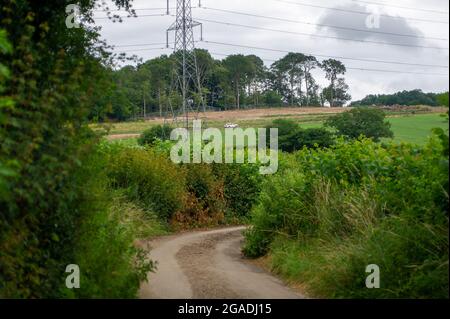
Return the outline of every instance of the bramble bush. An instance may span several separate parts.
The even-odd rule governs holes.
[[[181,166],[186,172],[186,200],[183,207],[172,219],[171,224],[177,229],[197,227],[216,226],[225,223],[225,217],[226,205],[224,195],[224,185],[222,179],[216,177],[213,173],[212,166],[205,164],[190,164]]]

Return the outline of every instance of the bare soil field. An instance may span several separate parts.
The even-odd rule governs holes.
[[[270,118],[287,117],[297,118],[307,116],[312,116],[329,115],[341,113],[351,110],[351,107],[339,107],[335,108],[323,107],[286,107],[282,108],[272,108],[250,109],[233,110],[216,112],[211,111],[199,114],[199,118],[211,121],[225,121],[248,120],[254,120]],[[419,106],[418,109],[422,109],[428,113],[443,113],[449,110],[447,108],[437,107],[425,107]],[[154,118],[145,122],[151,122],[153,121],[159,123],[165,120],[161,118]],[[395,113],[396,108],[387,108],[385,109]],[[195,118],[196,114],[190,113],[190,118]]]
[[[110,141],[119,140],[123,139],[136,138],[140,136],[140,134],[111,134],[113,135],[108,135],[107,138]]]
[[[208,112],[201,114],[200,118],[210,120],[215,120],[219,121],[224,120],[249,120],[262,119],[270,117],[299,117],[307,115],[334,114],[341,113],[349,110],[351,108],[321,108],[313,107],[307,108],[293,107],[287,108],[276,108],[260,109],[238,110],[234,110],[219,112]]]
[[[295,119],[314,120],[318,121],[323,120],[330,115],[345,112],[351,108],[311,108],[288,107],[286,108],[248,109],[249,110],[234,110],[218,112],[208,112],[196,114],[192,113],[188,115],[192,119],[197,117],[212,125],[219,127],[228,122],[235,122],[239,124],[246,124],[254,126],[262,125],[277,118],[290,118]],[[156,125],[165,123],[171,123],[173,119],[167,119],[156,117],[144,121],[126,122],[103,124],[93,124],[91,125],[94,130],[99,130],[103,129],[108,125],[110,129],[108,139],[112,140],[137,137],[142,131]]]

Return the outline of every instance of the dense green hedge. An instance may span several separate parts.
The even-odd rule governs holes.
[[[135,297],[143,270],[150,269],[143,260],[136,262],[137,252],[129,235],[122,232],[123,226],[112,218],[108,198],[102,187],[101,167],[98,163],[96,137],[87,126],[87,116],[95,103],[95,95],[107,88],[109,82],[105,77],[105,68],[111,61],[105,47],[98,41],[100,36],[95,28],[67,28],[65,24],[67,16],[66,6],[74,2],[68,0],[48,1],[15,0],[2,2],[0,6],[0,22],[3,29],[0,34],[0,298],[121,297]],[[81,289],[69,290],[65,287],[66,267],[70,264],[80,264]],[[92,0],[84,0],[79,3],[84,17],[89,20],[97,3]],[[113,0],[121,8],[128,7],[128,0]]]
[[[172,163],[168,155],[171,143],[158,142],[152,147],[138,147],[116,146],[109,150],[111,156],[107,170],[113,188],[120,189],[125,189],[130,199],[136,200],[157,214],[163,220],[190,226],[211,226],[227,222],[234,218],[238,220],[247,217],[259,194],[262,177],[259,173],[259,166],[254,164],[214,164],[210,165],[200,164],[185,164],[179,165]]]
[[[327,148],[331,146],[335,143],[335,135],[326,128],[314,128],[304,129],[296,121],[285,119],[278,119],[273,121],[272,126],[274,128],[278,128],[279,140],[279,149],[285,152],[292,152],[300,150],[305,147],[308,148]]]
[[[270,252],[274,269],[289,278],[303,283],[315,294],[328,297],[384,298],[412,297],[433,298],[448,297],[448,137],[441,139],[435,138],[422,148],[404,144],[383,146],[368,140],[360,140],[349,143],[341,141],[330,150],[304,150],[283,159],[280,174],[270,178],[264,183],[259,203],[252,212],[252,228],[246,234],[245,254],[255,257]],[[376,264],[381,267],[382,289],[366,289],[365,284],[365,267],[370,264]]]
[[[169,219],[176,212],[182,208],[184,202],[185,178],[185,173],[174,164],[161,155],[156,154],[150,150],[129,148],[120,151],[112,157],[107,168],[113,187],[127,189],[130,197],[141,202],[148,208],[157,212],[162,219]]]
[[[174,129],[170,126],[168,125],[158,125],[144,131],[141,135],[138,140],[138,144],[142,146],[146,146],[147,145],[151,146],[155,144],[158,140],[164,141],[166,140],[170,140],[170,136],[171,132]]]

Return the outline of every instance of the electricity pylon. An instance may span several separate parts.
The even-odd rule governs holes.
[[[178,122],[178,115],[181,110],[185,127],[189,128],[189,111],[194,111],[194,101],[199,99],[196,115],[201,104],[204,106],[202,91],[195,50],[194,28],[199,26],[201,33],[201,40],[203,40],[203,29],[202,24],[193,20],[192,15],[191,0],[177,0],[176,15],[176,20],[167,31],[167,47],[169,47],[169,32],[175,31],[174,52],[174,56],[175,60],[171,92],[176,92],[181,94],[182,101],[178,108],[174,108],[171,98],[168,99],[174,122]],[[170,14],[169,9],[169,0],[167,2],[167,13]]]

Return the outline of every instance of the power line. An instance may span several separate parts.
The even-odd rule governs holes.
[[[438,68],[443,68],[447,69],[450,67],[447,65],[427,64],[415,63],[411,63],[398,61],[394,61],[373,59],[358,58],[350,57],[338,56],[326,55],[311,53],[305,53],[308,55],[319,57],[346,60],[375,63],[388,64],[393,64],[411,66],[427,67]],[[221,42],[209,41],[203,40],[205,41],[195,41],[198,42],[202,42],[220,45],[237,47],[261,50],[284,53],[288,53],[293,51],[277,49],[260,47],[227,43]],[[114,45],[115,48],[130,47],[155,46],[153,45],[164,45],[167,43],[163,43],[144,43],[140,44],[118,45]],[[153,50],[153,47],[148,49],[137,49],[142,51],[145,50]]]
[[[392,70],[380,69],[362,68],[352,67],[347,67],[346,65],[346,69],[353,70],[372,72],[390,73],[401,74],[410,74],[419,75],[440,76],[444,76],[448,77],[449,75],[448,74],[434,73],[417,72],[409,71]],[[231,56],[226,54],[214,52],[209,52],[212,54],[226,57]],[[264,58],[263,61],[271,62],[275,62],[278,60]]]
[[[361,29],[346,27],[325,24],[321,24],[289,19],[277,17],[267,16],[248,13],[244,12],[229,10],[222,9],[209,7],[203,7],[203,9],[239,15],[254,17],[286,22],[315,26],[325,27],[344,30],[360,32],[382,34],[396,36],[416,38],[438,40],[446,41],[450,40],[447,38],[425,37],[425,36],[405,34],[389,32],[378,31],[374,30]]]
[[[284,30],[274,29],[234,23],[207,19],[200,19],[200,18],[196,20],[202,21],[229,26],[233,26],[252,29],[258,30],[269,31],[288,34],[293,34],[303,36],[308,36],[320,38],[325,38],[345,41],[349,41],[363,43],[379,44],[393,46],[408,47],[429,49],[444,50],[448,50],[448,47],[436,47],[416,45],[405,44],[397,43],[392,43],[380,41],[366,40],[358,39],[354,39],[332,36],[322,35]],[[134,17],[132,16],[121,16],[116,18],[136,18],[145,17],[166,16],[166,14],[153,14],[149,15],[142,15]],[[102,17],[100,18],[94,18],[97,19],[111,19],[107,17]],[[443,38],[439,40],[444,40]]]
[[[443,76],[448,77],[449,75],[448,74],[436,73],[414,72],[410,71],[392,70],[380,69],[367,68],[349,67],[346,66],[347,69],[352,70],[372,72],[388,73],[399,74],[425,75],[432,76]],[[161,50],[165,50],[169,48],[164,47],[160,48],[137,49],[135,50],[126,50],[119,52],[121,53],[134,52],[140,51]],[[227,54],[226,54],[214,52],[210,52],[211,54],[216,55],[227,57],[231,55]],[[275,62],[278,60],[265,58],[261,60],[263,60],[267,62]],[[206,43],[211,43],[215,44],[214,42],[204,41]],[[260,49],[262,48],[258,48],[256,49]],[[289,51],[284,51],[287,52]],[[388,62],[391,63],[393,62]]]
[[[355,67],[346,67],[347,69],[354,70],[372,72],[392,73],[399,74],[406,74],[421,75],[434,76],[438,76],[449,77],[449,74],[435,73],[416,72],[408,71],[391,70],[379,69],[358,68]]]
[[[325,58],[330,58],[342,60],[348,60],[355,61],[376,63],[391,64],[411,66],[431,67],[438,68],[449,68],[449,65],[422,64],[416,63],[411,63],[396,61],[392,61],[372,59],[357,58],[351,57],[338,56],[326,55],[310,53],[305,53],[305,54],[318,57]],[[236,47],[252,49],[267,51],[283,53],[290,53],[296,50],[291,51],[269,48],[236,44],[220,42],[210,41],[204,41],[202,42],[213,44]]]
[[[353,39],[340,37],[321,35],[299,32],[285,30],[273,29],[269,28],[252,26],[228,22],[219,21],[206,19],[196,19],[202,21],[229,26],[233,26],[252,29],[258,30],[269,31],[287,34],[291,34],[303,36],[307,36],[320,38],[324,38],[362,43],[379,44],[393,46],[409,47],[418,48],[430,49],[443,50],[448,50],[448,47],[436,47],[416,45],[383,42],[383,41],[364,40],[360,39]]]
[[[370,14],[370,12],[364,11],[360,11],[348,9],[339,8],[333,7],[329,7],[317,5],[308,4],[304,3],[296,2],[281,0],[273,0],[275,1],[290,4],[301,6],[311,7],[342,12],[351,13],[355,14],[366,15]],[[384,14],[379,14],[379,16],[394,19],[402,19],[414,21],[433,23],[440,24],[449,24],[449,22],[445,21],[432,20],[428,19],[424,19],[408,17],[393,16]]]
[[[142,11],[165,10],[168,8],[164,7],[158,7],[160,8],[155,7],[153,8],[132,8],[133,11]],[[121,10],[94,10],[94,12],[125,12],[127,11]],[[171,8],[169,9],[173,9],[175,8]]]
[[[154,43],[138,44],[121,45],[115,45],[113,46],[117,48],[124,47],[134,47],[147,46],[160,45],[158,46],[165,45],[166,45],[165,41],[164,43]]]
[[[361,1],[359,0],[352,0],[350,1],[361,3],[375,5],[383,6],[388,7],[404,9],[416,11],[427,12],[440,14],[444,14],[448,15],[449,13],[450,12],[440,10],[436,10],[428,9],[418,8],[403,6],[394,5],[388,4],[384,2]]]
[[[165,47],[160,47],[158,48],[151,48],[135,49],[125,50],[118,52],[120,53],[135,52],[142,51],[146,51],[161,50],[165,50],[169,48]]]
[[[146,15],[132,16],[120,16],[102,17],[96,17],[92,18],[95,20],[112,19],[119,18],[117,19],[133,18],[150,17],[159,17],[168,15],[164,13],[163,13],[161,14],[150,14]]]

